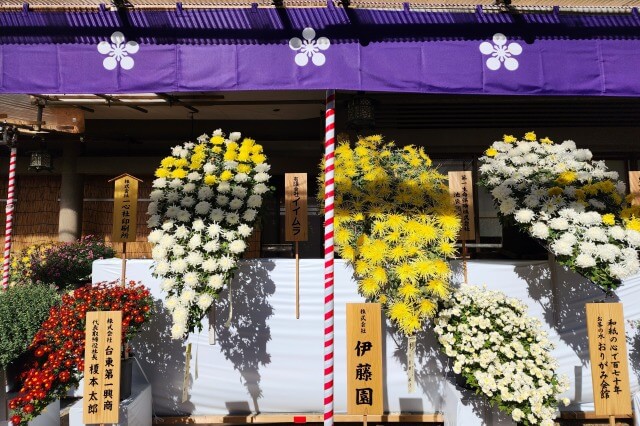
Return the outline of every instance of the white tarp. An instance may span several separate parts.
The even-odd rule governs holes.
[[[193,343],[189,399],[181,404],[185,350],[183,342],[170,340],[170,318],[162,308],[158,279],[151,277],[151,260],[128,260],[127,279],[140,281],[150,288],[156,301],[156,312],[150,325],[134,342],[134,348],[152,384],[154,410],[158,415],[299,412],[323,412],[323,259],[300,260],[301,319],[295,320],[294,294],[295,262],[290,259],[244,260],[232,284],[233,313],[230,328],[224,326],[229,314],[228,292],[223,292],[215,310],[215,344],[211,344],[206,319],[202,333],[190,335],[188,342]],[[560,373],[569,376],[572,388],[564,395],[573,400],[569,410],[593,411],[593,404],[584,302],[604,299],[602,291],[579,276],[556,265],[553,269],[556,286],[551,286],[552,274],[547,261],[471,261],[468,268],[469,282],[500,290],[525,302],[531,315],[540,318],[556,345],[554,353],[560,364]],[[450,425],[514,424],[485,406],[482,400],[462,392],[451,383],[448,358],[441,354],[433,333],[427,330],[418,337],[416,360],[417,392],[407,393],[406,340],[388,324],[385,334],[384,361],[384,407],[387,412],[442,412]],[[346,412],[346,380],[345,303],[362,301],[345,262],[335,261],[335,413]],[[622,301],[626,319],[640,319],[640,275],[627,280],[611,301]],[[640,367],[640,339],[627,327],[629,340],[631,392],[639,392],[638,377]],[[95,261],[93,269],[93,282],[117,280],[120,276],[121,259]],[[457,281],[461,279],[460,264],[454,262]]]

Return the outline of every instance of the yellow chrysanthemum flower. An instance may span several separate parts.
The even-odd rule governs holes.
[[[638,218],[633,217],[633,218],[627,221],[626,222],[625,224],[626,228],[632,230],[640,232],[640,219]]]
[[[536,136],[535,132],[531,131],[532,132],[527,132],[524,137],[525,140],[528,141],[535,141],[537,140],[537,136]]]
[[[246,164],[239,164],[237,168],[237,171],[240,173],[245,173],[247,174],[251,172],[252,168],[250,165]]]
[[[400,280],[404,282],[409,281],[414,282],[417,277],[417,271],[413,268],[411,264],[407,263],[402,263],[395,266],[394,271]]]
[[[352,235],[349,229],[341,227],[336,230],[334,235],[335,241],[335,243],[342,246],[348,244],[350,240],[352,237]]]
[[[489,157],[493,157],[497,155],[498,153],[498,152],[495,148],[491,147],[485,151],[485,155]]]
[[[577,173],[573,171],[567,171],[560,173],[560,174],[556,180],[557,183],[561,185],[568,185],[572,183],[576,180],[577,176]]]
[[[540,142],[543,144],[553,144],[553,141],[547,137],[540,139]]]
[[[507,134],[503,135],[503,142],[508,143],[513,143],[517,141],[517,140],[518,139],[511,135],[505,135]]]
[[[615,225],[615,215],[610,213],[602,215],[602,223],[609,226]]]
[[[222,145],[224,142],[224,138],[221,136],[213,136],[210,140],[210,142],[214,145]]]
[[[429,293],[433,294],[442,299],[446,297],[449,293],[449,286],[444,280],[440,279],[432,279],[427,283],[426,288]]]
[[[232,179],[233,177],[233,173],[229,170],[224,170],[220,175],[220,180],[223,181],[228,181]]]
[[[383,285],[387,283],[387,279],[388,279],[386,270],[382,267],[378,266],[378,267],[374,268],[372,272],[371,271],[371,276],[375,281],[381,285]]]
[[[553,196],[557,196],[563,194],[563,189],[559,187],[552,187],[547,191],[548,195]]]
[[[350,262],[353,262],[355,258],[355,251],[352,246],[343,246],[339,252],[341,257],[346,260]]]
[[[431,317],[435,314],[437,305],[432,301],[428,299],[424,299],[420,301],[419,308],[419,314],[424,317]]]
[[[437,217],[437,221],[440,226],[445,230],[455,231],[457,232],[460,227],[460,218],[452,213],[447,214],[439,214]]]
[[[447,257],[452,256],[456,253],[456,249],[454,245],[450,242],[444,240],[439,243],[439,249],[442,254]]]
[[[372,278],[365,278],[360,281],[359,286],[360,284],[360,289],[365,297],[371,297],[378,293],[380,289],[380,285]]]
[[[413,300],[414,299],[419,295],[420,291],[414,284],[410,282],[406,282],[401,285],[398,290],[399,294],[405,299],[409,299]]]
[[[223,158],[224,158],[225,161],[235,161],[237,158],[237,152],[233,150],[227,150],[224,154]]]
[[[175,168],[171,173],[171,177],[175,179],[182,179],[186,177],[187,175],[187,171],[181,168]]]
[[[176,167],[186,167],[189,163],[187,159],[185,158],[180,158],[175,160],[174,165]]]
[[[205,184],[210,185],[214,185],[217,181],[217,177],[214,175],[206,175],[204,178],[204,180]]]
[[[170,156],[169,157],[165,157],[162,161],[161,159],[161,167],[166,168],[172,167],[173,166],[175,162],[175,158]]]
[[[155,171],[154,175],[159,178],[165,178],[169,176],[170,175],[170,171],[168,169],[164,168],[159,168]]]
[[[254,154],[251,156],[251,160],[254,164],[258,165],[259,164],[263,164],[267,157],[262,154]]]

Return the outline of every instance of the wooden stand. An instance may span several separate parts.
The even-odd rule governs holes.
[[[468,285],[468,275],[467,260],[466,241],[463,237],[462,242],[462,257],[463,273],[464,283]]]
[[[125,286],[126,272],[126,250],[127,242],[125,241],[123,242],[122,257],[121,276],[121,280],[120,285],[124,287]]]
[[[616,423],[615,416],[611,415],[613,416],[609,416],[609,425],[611,426],[615,426]]]

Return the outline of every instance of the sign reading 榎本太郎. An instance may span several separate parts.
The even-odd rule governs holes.
[[[347,303],[347,392],[348,414],[370,415],[383,413],[382,360],[381,315],[381,307],[379,303]]]
[[[632,197],[631,200],[631,204],[636,206],[640,205],[640,171],[629,171],[630,193]]]
[[[307,173],[285,173],[285,237],[286,241],[308,241],[308,235],[307,193]]]
[[[121,355],[122,311],[104,311],[96,312],[92,311],[86,313],[85,348],[83,406],[83,423],[88,424],[118,423],[120,391],[120,363]]]
[[[597,415],[619,416],[632,414],[629,377],[628,372],[627,352],[625,336],[623,309],[621,303],[586,303],[587,326],[592,377],[595,411]]]
[[[460,240],[475,240],[475,226],[473,194],[473,183],[471,171],[451,171],[448,173],[449,183],[449,190],[456,210],[461,219],[461,227],[459,236]]]
[[[112,242],[132,242],[136,240],[137,207],[138,195],[138,179],[128,174],[124,174],[114,179],[115,183],[114,194],[113,224],[112,233]]]

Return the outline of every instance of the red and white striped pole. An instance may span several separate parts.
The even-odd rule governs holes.
[[[334,422],[334,188],[335,136],[335,90],[327,90],[326,94],[325,153],[324,157],[325,163],[324,169],[325,183],[325,227],[324,250],[325,267],[324,294],[324,426],[333,426]]]
[[[15,146],[11,148],[9,166],[8,187],[6,209],[5,234],[4,255],[3,265],[2,288],[7,290],[9,282],[9,274],[12,230],[13,220],[14,204],[15,174],[17,153],[17,149]]]

